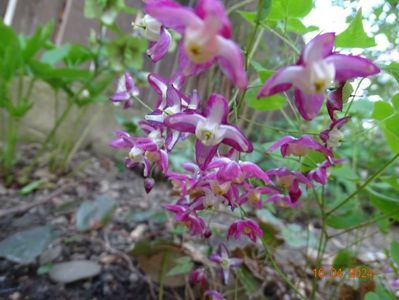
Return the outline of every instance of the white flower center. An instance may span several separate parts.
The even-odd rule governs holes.
[[[160,131],[158,130],[154,130],[150,132],[148,136],[158,147],[162,147],[164,144],[164,140],[162,136]]]
[[[334,127],[329,133],[329,137],[327,141],[327,147],[331,148],[338,147],[342,144],[342,141],[344,136],[342,132],[337,128]]]
[[[200,121],[197,125],[195,133],[196,136],[204,145],[209,146],[213,146],[219,144],[223,139],[224,130],[220,128],[219,124],[214,124],[204,121]]]
[[[319,94],[324,92],[335,78],[335,68],[333,64],[325,62],[324,60],[319,60],[321,61],[312,62],[305,66],[305,70],[306,76],[302,79],[298,79],[302,81],[301,87],[304,92],[308,94]]]
[[[218,25],[213,19],[207,19],[200,25],[196,24],[187,28],[185,32],[184,42],[184,46],[188,57],[192,61],[197,64],[205,63],[209,61],[215,57],[218,51],[217,34],[217,30],[214,32]]]
[[[135,26],[138,30],[140,34],[146,38],[148,40],[153,42],[157,42],[158,41],[160,37],[160,33],[162,24],[159,22],[154,18],[149,15],[145,15]]]
[[[136,163],[142,162],[144,157],[144,151],[141,149],[135,146],[130,150],[130,151],[128,155],[129,159]]]

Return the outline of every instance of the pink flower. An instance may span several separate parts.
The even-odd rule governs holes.
[[[219,292],[215,290],[208,290],[203,294],[208,297],[210,298],[208,299],[215,300],[226,300],[223,295]]]
[[[149,41],[149,47],[147,51],[148,55],[154,63],[158,61],[164,57],[167,53],[169,49],[172,39],[171,35],[167,29],[159,22],[155,19],[149,15],[145,15],[140,21],[134,24],[141,34],[143,36]]]
[[[114,104],[118,105],[123,102],[123,109],[127,109],[133,105],[133,101],[132,98],[139,95],[139,90],[136,86],[134,81],[130,74],[126,71],[119,79],[117,89],[115,93],[110,97],[110,99]]]
[[[206,285],[207,279],[206,273],[204,268],[198,268],[190,274],[190,279],[193,283],[198,284],[204,289]]]
[[[197,139],[195,146],[196,160],[201,169],[205,169],[215,155],[220,144],[222,143],[230,146],[241,152],[251,152],[253,148],[252,144],[236,126],[227,123],[228,109],[228,104],[226,100],[223,96],[216,94],[212,94],[209,99],[204,113],[202,114],[192,111],[188,111],[175,114],[166,118],[165,121],[166,126],[179,131],[191,133],[196,135]]]
[[[290,155],[301,156],[305,156],[312,150],[319,152],[323,154],[327,157],[333,156],[333,153],[328,149],[315,140],[311,136],[305,135],[299,138],[295,138],[291,136],[286,136],[280,139],[271,146],[268,150],[270,152],[280,148],[282,156],[285,157]]]
[[[192,235],[204,235],[206,232],[206,225],[203,219],[196,214],[193,208],[191,208],[187,205],[167,204],[169,205],[164,205],[164,208],[171,212],[175,213],[176,217],[176,221],[181,222],[187,227]]]
[[[343,138],[343,134],[340,130],[351,118],[349,115],[348,117],[344,117],[340,119],[335,120],[331,122],[329,128],[320,133],[320,137],[321,139],[329,149],[338,147],[341,145]]]
[[[239,88],[244,90],[247,86],[247,77],[244,69],[243,56],[240,48],[231,39],[231,25],[223,6],[219,0],[200,0],[194,11],[170,0],[147,0],[145,6],[146,12],[165,26],[173,29],[183,36],[183,40],[180,47],[180,65],[185,76],[190,76],[196,74],[209,67],[217,61],[222,70],[234,83]]]
[[[242,265],[243,260],[239,258],[230,257],[229,253],[225,245],[224,244],[220,244],[216,253],[212,254],[209,258],[211,261],[216,263],[221,267],[222,273],[223,282],[227,285],[229,282],[230,273],[230,269]]]
[[[237,240],[240,238],[241,234],[247,235],[253,242],[256,242],[256,238],[258,237],[262,237],[263,235],[263,231],[258,225],[256,222],[250,219],[246,219],[244,220],[239,220],[230,225],[227,235],[227,239],[229,240],[232,236]]]
[[[345,161],[345,159],[333,160],[335,159],[329,159],[320,164],[314,169],[309,172],[307,176],[309,179],[317,182],[323,185],[327,183],[328,178],[328,174],[327,172],[329,168]]]
[[[325,91],[334,80],[339,81],[346,81],[358,77],[365,77],[376,74],[380,71],[377,66],[367,59],[359,56],[345,55],[333,51],[335,37],[335,33],[326,33],[317,36],[307,44],[304,48],[297,64],[284,67],[280,69],[272,76],[265,83],[257,97],[269,96],[287,90],[294,86],[295,90],[295,103],[300,113],[305,120],[313,119],[319,112],[323,103]]]

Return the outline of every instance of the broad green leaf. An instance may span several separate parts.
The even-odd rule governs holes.
[[[392,101],[391,99],[393,105],[396,110],[399,110],[399,93],[397,94],[396,94],[392,97]]]
[[[71,48],[71,44],[66,44],[48,51],[43,54],[41,58],[41,62],[53,65],[59,62],[67,56]]]
[[[85,231],[98,228],[105,225],[109,222],[116,207],[116,203],[112,198],[105,196],[100,196],[95,199],[95,201],[86,201],[82,203],[78,210],[76,214],[76,226],[79,231]]]
[[[343,103],[347,103],[348,100],[351,96],[354,90],[352,85],[348,80],[344,85],[344,86],[342,90],[342,97]]]
[[[356,261],[356,257],[353,252],[347,249],[340,249],[334,259],[333,263],[333,267],[336,268],[338,268],[345,269],[350,267],[353,266]]]
[[[367,216],[360,210],[349,210],[349,211],[343,214],[339,215],[331,215],[327,218],[326,222],[329,226],[334,228],[337,229],[344,229],[352,227],[360,224],[366,221],[367,221]]]
[[[51,242],[53,237],[50,227],[46,226],[38,226],[12,235],[5,239],[0,242],[0,256],[7,258],[8,260],[22,264],[30,263],[46,249]]]
[[[398,221],[399,221],[399,200],[380,193],[370,188],[366,188],[369,193],[370,198],[370,202],[374,207],[378,209],[385,214]]]
[[[387,119],[383,121],[383,122],[380,126],[389,145],[394,153],[398,153],[399,151],[399,125],[398,127],[399,121],[399,113],[396,113]]]
[[[301,18],[306,16],[311,10],[313,6],[313,0],[300,0],[302,1],[294,0],[272,0],[272,7],[269,16],[270,19],[283,19],[291,17],[292,18]]]
[[[391,257],[396,264],[399,265],[399,243],[397,241],[393,240],[391,244],[391,250],[390,248],[391,253]]]
[[[237,12],[248,22],[253,25],[255,25],[257,14],[256,12],[240,11]]]
[[[256,21],[258,24],[263,20],[266,18],[270,11],[271,10],[272,0],[258,0],[257,10],[257,14]]]
[[[399,63],[395,62],[393,62],[383,67],[383,70],[394,77],[399,84]]]
[[[22,53],[24,61],[27,62],[40,50],[45,48],[46,44],[48,44],[51,36],[54,30],[54,23],[55,22],[51,21],[42,27],[38,27],[35,32],[31,37],[27,39],[25,46],[23,48],[23,53]]]
[[[288,245],[293,248],[302,248],[307,246],[315,248],[317,244],[317,240],[315,236],[311,233],[310,232],[303,229],[299,225],[295,224],[289,224],[283,228],[281,234],[283,238]]]
[[[260,285],[260,283],[254,276],[247,268],[243,267],[244,268],[237,269],[235,273],[243,286],[245,290],[248,295],[252,294],[259,289]]]
[[[383,300],[374,292],[368,292],[365,297],[365,300]]]
[[[259,99],[257,99],[257,94],[259,90],[259,88],[249,88],[245,96],[245,100],[248,106],[257,110],[264,111],[271,111],[280,109],[284,107],[286,103],[286,98],[280,95],[275,95],[268,97],[263,97]]]
[[[1,19],[0,22],[0,79],[4,79],[4,81],[10,81],[20,66],[22,61],[21,55],[21,51],[19,41],[17,35],[11,27],[5,25]]]
[[[191,272],[194,266],[194,265],[191,258],[192,257],[184,256],[175,260],[174,263],[175,266],[167,273],[167,276],[173,276],[178,275],[187,274]]]
[[[302,171],[300,172],[306,172],[312,170],[316,168],[318,164],[326,160],[325,155],[319,152],[315,151],[310,151],[309,154],[308,154],[303,158],[300,170]]]
[[[360,8],[348,28],[338,35],[337,34],[335,45],[336,47],[349,48],[367,48],[372,47],[376,45],[374,38],[368,36],[364,30],[362,19],[362,11]]]
[[[378,101],[374,103],[374,109],[371,117],[377,120],[381,120],[385,119],[391,115],[395,112],[393,108],[389,103],[382,101]]]
[[[286,30],[289,31],[301,34],[304,34],[310,32],[315,31],[319,29],[317,26],[305,26],[300,19],[296,18],[289,18],[287,21],[286,26]]]

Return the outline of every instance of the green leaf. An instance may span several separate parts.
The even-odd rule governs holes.
[[[338,35],[337,35],[335,43],[336,47],[349,48],[367,48],[372,47],[376,45],[374,38],[369,37],[364,30],[362,19],[362,11],[360,8],[348,28]]]
[[[305,26],[300,19],[296,18],[289,18],[288,20],[287,18],[286,29],[288,31],[294,32],[296,33],[303,34],[314,31],[318,30],[320,29],[316,26]]]
[[[395,62],[393,62],[383,67],[383,70],[394,77],[399,84],[399,63]]]
[[[372,205],[383,213],[390,216],[393,220],[399,221],[399,200],[380,193],[374,190],[369,187],[367,190],[369,193],[370,198],[370,202]]]
[[[299,1],[295,0],[272,0],[272,7],[269,16],[270,19],[275,19],[279,20],[291,17],[292,18],[300,18],[304,17],[309,14],[313,6],[313,0],[303,0]]]
[[[175,259],[174,264],[175,265],[167,274],[167,276],[173,276],[178,275],[187,274],[191,272],[194,266],[194,265],[191,258],[192,257],[184,256],[177,259]]]
[[[33,35],[28,39],[27,40],[26,44],[23,48],[23,53],[22,53],[24,61],[27,62],[41,49],[45,48],[46,44],[48,44],[50,38],[53,33],[55,27],[53,21],[51,21],[42,27],[38,27]]]
[[[393,107],[397,110],[399,110],[399,93],[397,94],[396,94],[393,96],[391,102],[392,100]]]
[[[397,241],[393,240],[391,244],[391,257],[396,264],[399,265],[399,243]]]
[[[327,218],[326,222],[329,226],[334,228],[337,229],[346,229],[360,224],[366,221],[367,221],[367,216],[360,210],[354,210],[352,209],[343,214],[339,215],[331,215]]]
[[[20,66],[22,61],[21,52],[19,41],[17,36],[14,31],[11,27],[5,25],[1,19],[0,22],[0,77],[6,81],[10,81]]]
[[[284,107],[286,103],[286,98],[280,95],[276,95],[268,97],[263,97],[259,99],[257,99],[257,94],[259,90],[258,86],[257,88],[249,88],[245,96],[245,100],[248,106],[257,110],[264,111],[271,111],[280,109]]]
[[[247,294],[252,294],[259,289],[260,285],[259,281],[254,277],[254,276],[247,268],[243,267],[244,268],[237,269],[236,272],[235,272],[239,280],[243,286]]]
[[[256,21],[258,24],[263,20],[266,18],[270,11],[271,10],[272,0],[258,0],[257,10],[257,14]]]
[[[389,103],[382,101],[378,101],[374,103],[374,109],[371,117],[377,120],[381,120],[385,119],[391,115],[395,112],[393,108]]]
[[[376,293],[372,292],[368,292],[365,297],[365,300],[382,300]]]
[[[299,225],[295,224],[288,224],[287,226],[282,229],[282,234],[281,234],[283,238],[288,245],[293,248],[302,248],[307,246],[315,248],[317,244],[317,240],[315,236],[311,233],[310,232],[303,229]]]
[[[399,151],[399,125],[398,127],[399,121],[399,113],[396,113],[387,119],[383,121],[380,125],[380,126],[389,145],[394,153],[398,153]]]
[[[248,22],[253,25],[255,25],[257,14],[256,12],[240,11],[237,12],[240,14],[241,18],[242,17]]]
[[[63,59],[67,56],[71,48],[71,44],[66,44],[48,51],[43,54],[41,58],[41,62],[53,65],[57,63]]]
[[[43,265],[38,268],[37,273],[39,275],[44,275],[49,273],[54,266],[54,263],[49,263],[44,265]]]
[[[98,228],[105,225],[109,222],[116,207],[116,203],[112,198],[105,196],[100,196],[95,199],[95,201],[86,201],[82,203],[78,210],[76,214],[76,226],[79,231],[85,231]]]
[[[300,167],[301,172],[306,172],[315,169],[319,163],[321,163],[326,160],[324,154],[321,153],[316,151],[310,151],[309,154],[306,155],[302,161],[301,168]]]
[[[40,186],[44,181],[42,180],[36,180],[32,182],[25,186],[20,190],[20,194],[25,195],[31,194],[34,190],[38,189]]]
[[[356,257],[353,252],[347,249],[340,249],[334,259],[333,263],[333,267],[335,268],[339,268],[344,269],[348,268],[352,266],[356,263]]]
[[[0,256],[7,258],[8,260],[22,264],[30,263],[46,249],[51,242],[53,237],[51,231],[50,227],[46,226],[38,226],[15,234],[5,239],[0,242]]]

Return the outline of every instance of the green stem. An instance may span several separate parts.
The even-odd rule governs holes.
[[[270,27],[266,25],[264,25],[268,30],[279,38],[289,46],[291,47],[293,51],[297,54],[300,54],[300,50],[296,47],[294,43],[293,43],[288,39],[281,34]]]
[[[392,159],[387,162],[384,166],[368,179],[355,191],[351,194],[344,200],[334,208],[328,212],[326,214],[327,217],[344,205],[354,197],[366,187],[373,181],[379,177],[399,156],[398,152]]]
[[[236,10],[242,7],[255,1],[256,0],[246,0],[239,2],[234,5],[231,6],[227,11],[227,15],[230,15],[232,13]]]
[[[139,97],[135,96],[132,96],[134,100],[136,100],[138,102],[145,108],[150,112],[154,111],[153,110],[152,108],[142,101]]]

